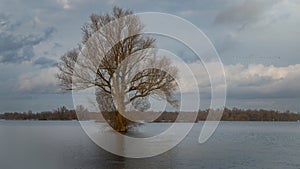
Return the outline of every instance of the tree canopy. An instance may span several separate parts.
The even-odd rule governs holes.
[[[173,66],[171,60],[157,54],[155,47],[155,39],[143,34],[143,25],[138,17],[134,15],[132,11],[114,7],[112,12],[100,15],[94,14],[90,15],[90,22],[86,23],[82,28],[83,35],[80,49],[74,49],[68,52],[61,57],[61,61],[58,66],[60,72],[57,76],[63,89],[66,90],[81,90],[93,87],[97,87],[97,101],[102,112],[108,112],[106,111],[117,112],[113,115],[112,122],[113,128],[119,131],[126,131],[130,125],[128,120],[123,116],[128,112],[127,107],[133,107],[140,111],[146,110],[149,106],[148,96],[152,96],[158,99],[162,99],[174,106],[178,106],[178,103],[174,96],[177,89],[177,85],[175,79],[177,76],[177,68]]]

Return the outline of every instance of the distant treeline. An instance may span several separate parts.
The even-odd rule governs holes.
[[[229,109],[230,108],[225,108],[222,115],[221,121],[296,121],[300,120],[300,114],[298,113],[293,113],[289,111],[282,112],[271,110],[267,110],[261,109],[257,110],[249,109],[247,110],[235,108]],[[170,112],[165,112],[165,113],[160,116],[160,117],[156,119],[157,122],[162,121],[169,121],[173,122],[176,120],[178,113]],[[205,121],[210,110],[209,109],[205,110],[200,110],[198,113],[197,120],[195,121]],[[219,110],[211,110],[213,113],[217,113],[221,111]],[[188,116],[189,112],[185,112],[185,115]]]
[[[39,113],[32,113],[32,111],[25,112],[19,113],[21,112],[8,113],[0,114],[0,119],[11,120],[77,120],[77,118],[75,110],[69,110],[64,106],[63,106],[51,111],[47,111]]]
[[[265,109],[255,110],[249,109],[247,110],[235,108],[230,109],[225,107],[222,117],[221,121],[296,121],[300,120],[300,113],[293,113],[288,111],[284,112],[275,111],[271,110],[263,110]],[[77,120],[76,110],[69,110],[64,106],[51,111],[42,112],[38,113],[26,112],[21,113],[17,112],[0,114],[0,119],[11,120]],[[164,112],[153,122],[174,122],[178,116],[178,112]],[[90,120],[91,119],[96,119],[99,117],[99,113],[88,112],[83,114],[78,114],[82,117],[80,119]],[[196,121],[205,121],[208,115],[209,109],[205,110],[200,110],[197,117]],[[183,112],[187,120],[181,120],[184,121],[190,121],[187,119],[194,119],[190,117],[191,113],[187,112]],[[220,111],[219,110],[210,110],[216,113]]]

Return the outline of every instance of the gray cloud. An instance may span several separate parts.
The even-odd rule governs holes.
[[[64,47],[59,43],[55,42],[54,44],[54,48],[59,48]]]
[[[7,15],[2,14],[1,16],[0,14],[0,24],[1,22],[0,31],[0,62],[3,63],[21,63],[25,61],[31,61],[34,56],[34,51],[33,47],[46,40],[49,39],[55,30],[54,28],[48,28],[41,33],[36,35],[34,34],[25,35],[21,33],[15,32],[15,28],[21,25],[23,23],[17,22],[12,23]]]
[[[56,66],[57,61],[55,61],[55,60],[44,57],[40,57],[34,61],[33,64],[42,67],[40,68],[44,68]]]
[[[21,22],[14,22],[12,23],[9,19],[9,15],[2,13],[0,13],[0,29],[1,27],[0,32],[1,32],[5,30],[7,30],[14,31],[17,27],[21,25]]]
[[[12,14],[6,15],[0,13],[0,71],[0,80],[4,83],[0,83],[0,93],[17,93],[22,92],[26,94],[35,93],[49,93],[54,92],[59,88],[55,81],[55,67],[52,66],[59,55],[76,46],[81,40],[80,28],[84,22],[88,21],[88,16],[92,13],[102,13],[110,10],[115,5],[131,9],[136,12],[146,12],[150,11],[170,13],[184,17],[204,31],[216,46],[225,67],[228,85],[228,99],[247,100],[262,98],[292,98],[300,96],[300,89],[297,85],[300,81],[299,66],[290,66],[288,65],[300,63],[299,56],[299,22],[300,14],[298,1],[286,0],[266,0],[262,1],[254,0],[225,0],[221,2],[217,0],[187,1],[183,3],[178,0],[173,1],[119,0],[112,1],[100,0],[89,0],[85,1],[79,0],[57,0],[45,1],[29,0],[25,1],[19,0],[1,0],[0,11]],[[162,38],[158,38],[158,46],[171,51],[184,59],[195,70],[201,91],[209,96],[210,85],[204,68],[200,69],[200,64],[193,64],[198,58],[185,46],[172,41],[165,42]],[[279,76],[263,74],[275,70],[278,74],[285,73]],[[186,90],[191,92],[190,84],[187,80]],[[47,30],[48,27],[54,27],[58,31],[53,35],[53,28]],[[11,103],[13,108],[17,106],[12,98]],[[28,99],[21,99],[20,104],[25,103]],[[4,63],[22,63],[17,65]],[[259,57],[249,57],[254,55]],[[7,101],[5,105],[10,105]]]
[[[228,34],[223,35],[219,35],[216,39],[218,40],[213,41],[213,45],[214,43],[216,50],[220,53],[218,54],[222,54],[229,51],[235,50],[240,47],[242,46],[242,45],[239,40],[235,37],[234,36],[232,33],[228,33]]]
[[[222,24],[237,24],[239,25],[239,29],[241,30],[247,27],[248,25],[256,22],[263,17],[264,14],[274,5],[280,1],[278,0],[268,0],[264,1],[252,0],[251,1],[247,0],[242,2],[244,3],[236,5],[230,7],[222,11],[217,15],[215,19],[215,23]]]

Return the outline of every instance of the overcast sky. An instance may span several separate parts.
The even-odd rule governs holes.
[[[185,18],[203,31],[214,44],[224,65],[227,82],[227,106],[231,107],[252,108],[259,108],[300,111],[300,47],[300,1],[296,0],[216,0],[192,0],[188,1],[172,0],[168,1],[154,0],[117,0],[111,1],[95,0],[0,0],[0,112],[11,111],[26,111],[30,110],[37,111],[50,110],[64,104],[72,109],[72,99],[70,94],[60,94],[55,75],[57,71],[55,66],[60,55],[77,46],[81,41],[81,26],[88,21],[88,16],[93,13],[102,13],[110,11],[114,5],[130,9],[136,12],[162,12],[176,15]],[[205,92],[209,85],[209,81],[206,75],[205,70],[199,61],[194,61],[192,52],[181,44],[158,36],[158,46],[165,48],[187,60],[191,69],[197,72],[196,77],[199,81],[200,91]]]

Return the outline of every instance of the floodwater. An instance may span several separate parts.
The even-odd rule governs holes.
[[[221,122],[215,133],[208,141],[203,144],[198,143],[199,134],[203,123],[197,123],[191,131],[183,141],[173,149],[155,157],[139,159],[127,158],[114,155],[97,146],[85,133],[81,128],[79,122],[75,121],[0,121],[0,169],[121,169],[125,168],[134,169],[152,168],[155,169],[160,168],[197,169],[201,168],[214,169],[241,168],[245,169],[249,168],[280,169],[300,169],[300,123],[294,122]],[[139,127],[139,129],[131,132],[130,135],[141,135],[144,131],[149,132],[154,132],[162,131],[171,124],[165,123],[151,123]]]

